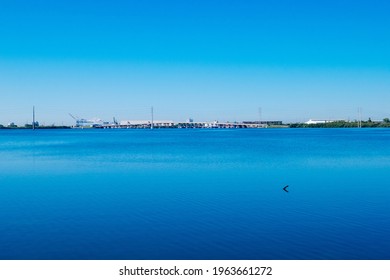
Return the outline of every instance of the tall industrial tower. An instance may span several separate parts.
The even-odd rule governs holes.
[[[32,122],[32,128],[34,131],[35,127],[35,106],[33,106],[32,117],[33,121]]]

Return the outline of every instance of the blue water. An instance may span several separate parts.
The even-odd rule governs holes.
[[[390,259],[390,129],[264,129],[242,130],[157,130],[0,130],[0,259]],[[282,188],[287,185],[289,192],[284,192]]]

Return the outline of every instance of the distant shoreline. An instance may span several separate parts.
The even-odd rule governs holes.
[[[72,127],[70,126],[39,126],[41,127],[36,127],[35,130],[39,129],[39,130],[56,129],[72,129]],[[33,130],[32,127],[10,127],[0,126],[0,131],[1,129],[8,130]]]
[[[292,129],[301,128],[308,129],[312,128],[316,129],[339,128],[390,128],[390,124],[380,125],[364,125],[363,123],[361,127],[356,126],[336,126],[320,124],[288,124],[290,125],[285,125],[262,127],[257,128],[249,127],[215,127],[211,128],[197,127],[154,127],[153,130],[162,130],[166,129],[170,130],[175,129],[186,129],[207,130],[211,130],[230,129],[234,130],[238,129],[242,130],[267,129]],[[151,127],[114,127],[110,128],[98,127],[83,127],[61,126],[51,126],[47,127],[36,127],[35,129],[24,127],[0,127],[0,130],[50,130],[61,129],[84,130],[151,130]]]
[[[58,126],[54,125],[46,126],[41,126],[37,121],[34,127],[32,124],[26,124],[23,126],[18,126],[12,123],[6,126],[0,124],[0,129],[72,129],[248,129],[271,128],[390,128],[390,118],[385,118],[381,121],[372,121],[370,118],[364,121],[360,120],[350,121],[339,120],[335,121],[312,121],[301,123],[291,123],[283,124],[282,121],[264,121],[230,122],[220,122],[216,121],[212,122],[182,122],[176,123],[172,121],[159,121],[155,122],[151,121],[130,121],[122,123],[117,122],[100,124],[95,123],[81,124],[77,121],[75,126],[68,126],[64,125]]]
[[[377,120],[373,121],[369,118],[368,120],[356,120],[352,121],[340,120],[309,120],[308,122],[288,123],[285,124],[281,121],[261,121],[223,122],[216,121],[210,122],[193,122],[192,120],[185,122],[161,121],[146,120],[142,121],[121,121],[120,123],[114,120],[114,122],[102,122],[100,123],[83,120],[82,121],[75,118],[76,122],[76,125],[69,126],[65,125],[56,125],[42,126],[36,121],[34,127],[32,123],[21,126],[11,123],[6,126],[0,124],[0,129],[28,129],[32,130],[37,129],[248,129],[271,128],[390,128],[390,119],[385,117],[382,121]]]

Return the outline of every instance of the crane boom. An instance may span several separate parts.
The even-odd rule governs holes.
[[[69,114],[73,119],[77,121],[77,120],[73,115],[69,113]]]

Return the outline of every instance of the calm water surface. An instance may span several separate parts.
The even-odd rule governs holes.
[[[390,129],[255,129],[246,130],[0,130],[0,259],[390,259]],[[289,184],[288,194],[281,189]]]

